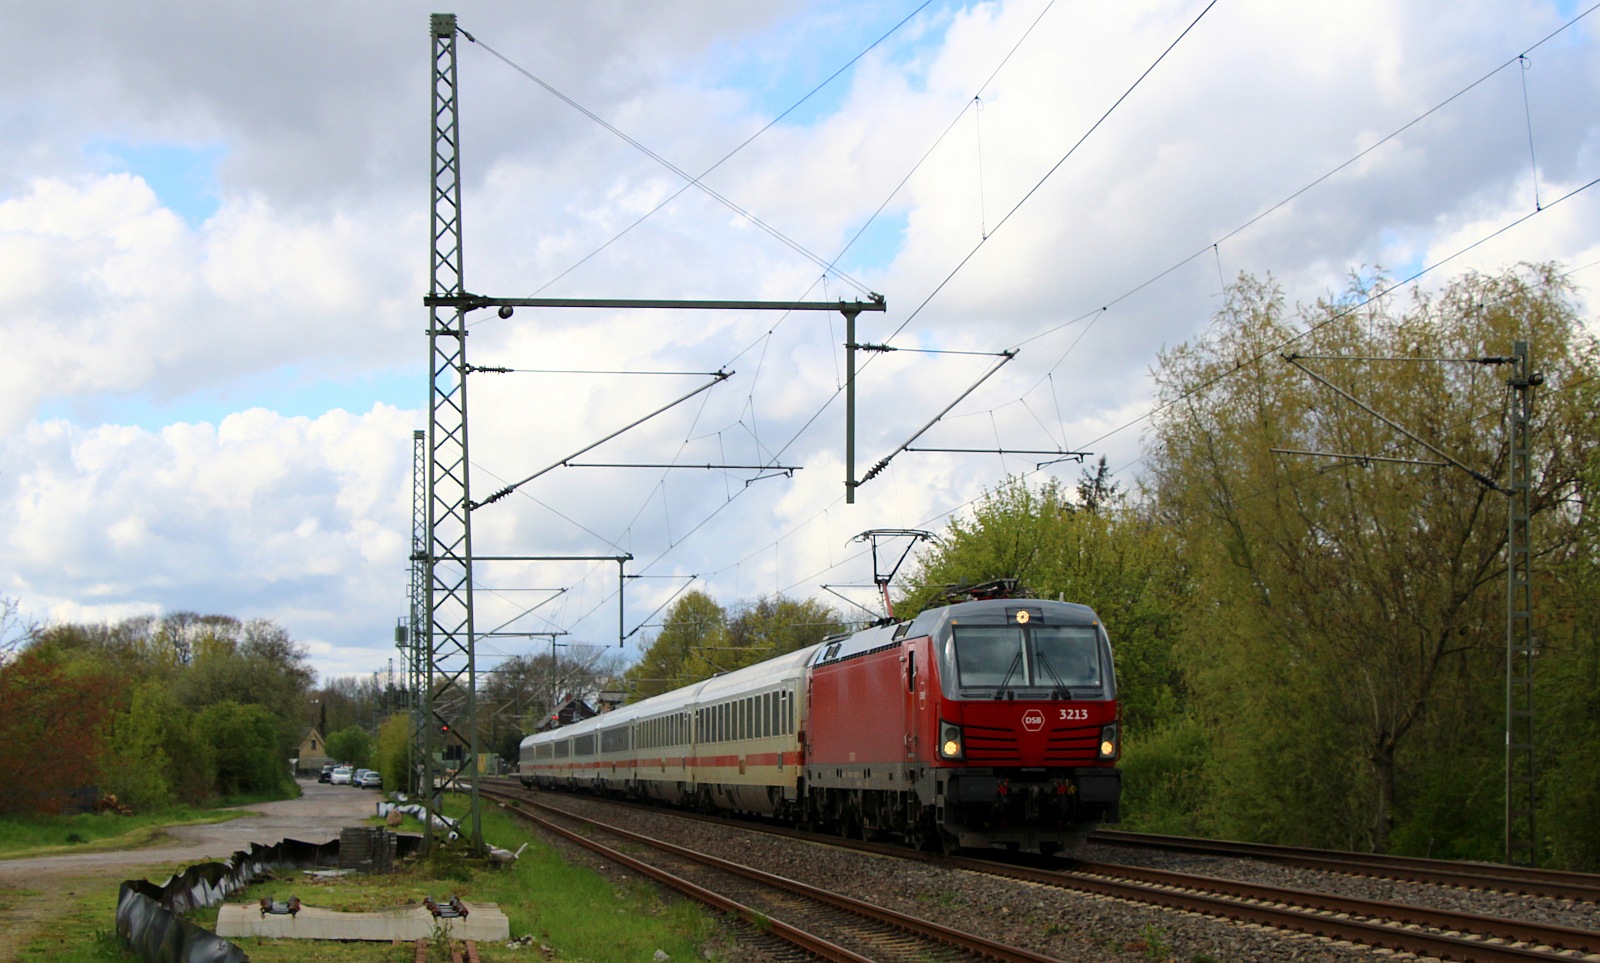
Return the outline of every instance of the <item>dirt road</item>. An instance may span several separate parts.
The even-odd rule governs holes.
[[[71,911],[78,897],[89,892],[110,892],[113,903],[117,886],[126,878],[145,878],[161,883],[176,869],[199,862],[223,859],[254,842],[270,845],[288,837],[318,844],[338,837],[341,827],[360,825],[385,796],[377,792],[300,780],[301,798],[240,807],[246,815],[228,822],[173,827],[159,844],[132,851],[64,854],[57,856],[0,860],[0,960],[14,959],[22,946],[48,926],[51,920]],[[113,921],[108,912],[105,929],[110,929]]]

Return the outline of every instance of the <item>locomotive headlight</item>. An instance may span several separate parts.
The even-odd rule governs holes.
[[[960,726],[945,722],[941,722],[940,731],[939,754],[942,759],[963,759],[963,748],[962,731]]]
[[[1099,750],[1099,758],[1113,760],[1118,757],[1119,751],[1118,725],[1114,723],[1102,728]]]

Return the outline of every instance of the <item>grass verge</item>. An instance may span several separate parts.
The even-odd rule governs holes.
[[[487,803],[481,815],[485,840],[513,851],[527,842],[520,859],[510,867],[496,867],[466,858],[463,847],[445,847],[431,858],[411,860],[400,872],[322,880],[295,873],[260,883],[229,898],[231,903],[253,903],[265,895],[282,901],[296,895],[306,904],[338,910],[365,911],[415,904],[429,894],[442,901],[455,894],[470,902],[494,902],[507,914],[513,939],[532,935],[536,944],[524,950],[491,943],[478,944],[484,963],[515,960],[597,961],[651,960],[659,949],[676,961],[730,959],[723,951],[707,949],[723,941],[716,917],[693,902],[660,895],[656,888],[627,874],[608,877],[568,862],[560,851],[537,840],[528,826]],[[113,935],[116,883],[98,882],[60,893],[60,915],[53,920],[48,936],[39,936],[24,946],[17,959],[72,963],[127,963],[134,958],[122,950]],[[369,942],[248,939],[238,941],[254,963],[389,961],[410,963],[414,949]],[[196,923],[214,929],[219,906],[191,914]],[[447,799],[447,811],[464,812],[465,800]],[[420,832],[421,826],[410,820],[401,831]]]
[[[96,852],[143,848],[160,839],[165,828],[176,825],[225,822],[243,816],[242,812],[182,808],[163,812],[125,816],[107,813],[25,818],[15,817],[0,820],[0,860],[83,852]]]
[[[494,867],[465,857],[463,847],[447,846],[430,858],[415,860],[397,873],[314,881],[309,877],[265,881],[232,898],[230,902],[253,902],[265,896],[281,901],[297,895],[305,904],[346,911],[368,911],[416,904],[429,894],[442,902],[455,894],[468,902],[495,902],[508,918],[513,939],[532,935],[538,945],[529,950],[479,943],[479,953],[484,962],[534,959],[581,961],[650,960],[659,949],[678,961],[722,958],[717,952],[705,953],[720,931],[714,917],[695,903],[660,895],[654,886],[626,876],[613,881],[587,868],[570,864],[559,851],[537,840],[526,825],[488,804],[481,813],[484,840],[512,851],[527,843],[520,859],[509,867]],[[302,961],[410,960],[411,947],[394,948],[371,943],[329,943],[316,941],[251,939],[240,942],[254,963]],[[193,917],[203,926],[214,927],[219,908],[212,908]],[[447,813],[464,813],[465,801],[453,798],[446,802]],[[401,831],[420,832],[421,826],[410,820]]]

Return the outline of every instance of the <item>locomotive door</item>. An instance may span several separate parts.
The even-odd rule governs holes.
[[[919,727],[918,722],[921,717],[919,702],[925,702],[926,697],[927,673],[914,643],[908,643],[903,646],[901,658],[903,682],[901,689],[903,709],[901,730],[905,745],[905,761],[914,762],[920,760]]]

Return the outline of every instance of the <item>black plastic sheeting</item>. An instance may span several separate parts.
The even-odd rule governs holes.
[[[144,880],[127,880],[121,884],[116,915],[116,934],[140,959],[154,963],[242,963],[249,959],[241,948],[182,917],[187,911],[212,905],[276,871],[338,867],[339,843],[337,839],[320,845],[287,838],[271,846],[252,844],[248,850],[237,851],[224,862],[200,863],[190,867],[159,886]],[[399,855],[410,855],[420,847],[420,836],[398,836]]]

